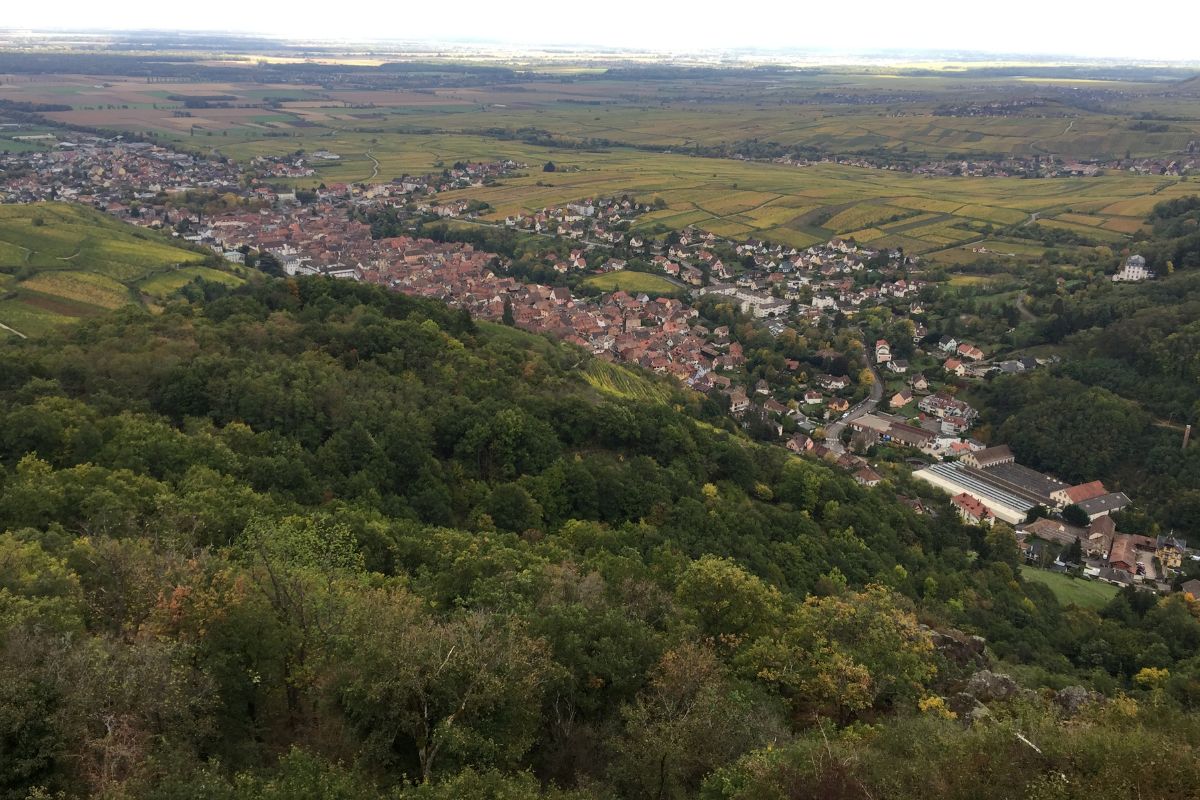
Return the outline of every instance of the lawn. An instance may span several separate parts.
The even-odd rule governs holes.
[[[630,293],[644,293],[654,296],[673,294],[680,291],[680,287],[672,283],[664,277],[648,273],[625,271],[618,271],[590,277],[583,281],[585,285],[599,289],[606,292],[611,291],[623,290]]]
[[[1119,592],[1116,586],[1098,581],[1073,577],[1028,566],[1021,566],[1021,575],[1025,580],[1040,583],[1050,588],[1059,602],[1065,605],[1074,604],[1084,608],[1097,609],[1102,607]]]

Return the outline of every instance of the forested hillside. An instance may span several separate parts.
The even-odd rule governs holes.
[[[1182,798],[1200,786],[1200,605],[1186,596],[1120,595],[1101,612],[1060,607],[1046,587],[1020,581],[1012,530],[963,527],[943,498],[925,498],[925,515],[900,500],[913,486],[861,487],[843,473],[704,422],[698,400],[642,374],[624,373],[624,392],[606,392],[582,352],[424,302],[354,284],[317,280],[262,280],[239,288],[196,282],[160,315],[126,307],[48,338],[0,345],[0,798],[578,798]]]

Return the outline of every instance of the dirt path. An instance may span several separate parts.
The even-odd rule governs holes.
[[[23,333],[0,322],[0,329],[7,331],[23,339],[29,338]]]
[[[373,180],[378,177],[380,169],[380,163],[373,155],[371,150],[367,150],[365,154],[373,163],[373,170],[372,174],[368,180]]]

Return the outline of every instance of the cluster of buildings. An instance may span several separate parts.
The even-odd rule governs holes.
[[[1031,511],[1039,507],[1060,512],[1068,506],[1076,506],[1092,521],[1121,510],[1130,504],[1129,498],[1121,492],[1110,492],[1098,481],[1073,486],[1050,476],[1016,463],[1015,456],[1006,444],[962,453],[955,462],[938,463],[914,472],[914,477],[925,481],[955,496],[967,495],[987,507],[990,517],[1016,525],[1023,523]]]
[[[649,204],[639,203],[628,197],[616,198],[586,199],[560,206],[544,208],[531,214],[520,214],[507,216],[503,222],[507,228],[542,234],[550,234],[583,241],[595,242],[611,246],[625,243],[627,234],[619,229],[652,209]],[[641,238],[634,236],[628,240],[629,247],[636,250],[642,248],[645,243]]]
[[[1085,528],[1051,518],[1040,518],[1017,527],[1017,538],[1023,554],[1030,563],[1064,570],[1073,566],[1081,567],[1084,575],[1118,585],[1141,584],[1165,591],[1168,587],[1168,578],[1192,553],[1185,541],[1167,533],[1153,536],[1119,532],[1112,516],[1104,515],[1093,518]],[[1077,544],[1079,562],[1065,560],[1064,553]]]
[[[240,192],[238,168],[231,164],[175,151],[145,142],[106,139],[80,134],[69,141],[59,140],[48,150],[0,155],[0,197],[6,202],[30,202],[46,200],[69,200],[123,211],[131,200],[151,200],[163,192],[176,192],[198,189],[216,192]]]

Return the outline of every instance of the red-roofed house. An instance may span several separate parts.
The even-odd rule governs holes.
[[[991,524],[994,520],[994,513],[979,500],[964,492],[955,496],[951,500],[963,521],[969,524]]]

